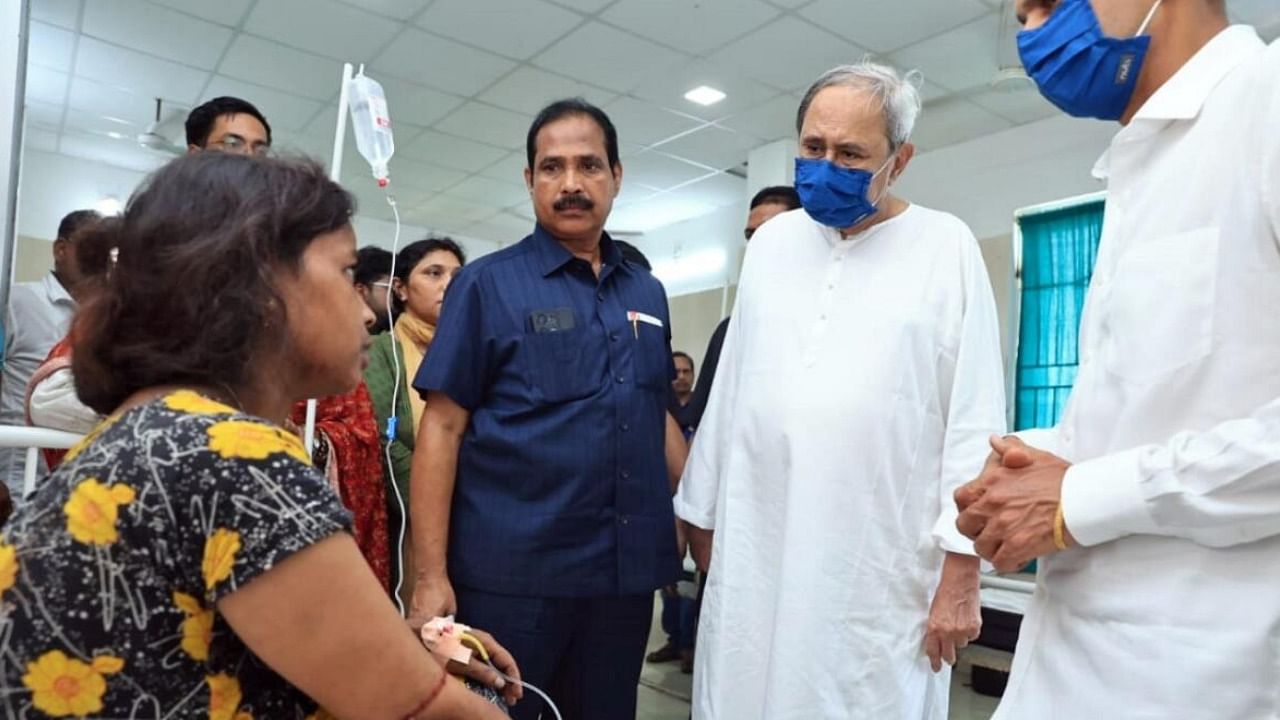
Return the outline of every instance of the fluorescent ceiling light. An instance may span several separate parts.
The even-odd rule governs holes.
[[[691,90],[684,95],[685,99],[704,106],[711,106],[725,99],[726,95],[724,92],[708,86],[703,85]]]

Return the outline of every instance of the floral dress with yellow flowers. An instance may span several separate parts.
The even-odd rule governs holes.
[[[293,434],[191,392],[182,390],[109,419],[80,444],[10,521],[0,542],[0,701],[6,717],[193,718],[236,720],[316,717],[314,703],[253,655],[216,611],[216,603],[287,557],[335,533],[350,530],[350,517]]]

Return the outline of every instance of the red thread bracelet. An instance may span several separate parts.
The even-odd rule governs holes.
[[[405,720],[416,720],[417,716],[428,708],[436,699],[444,688],[448,678],[448,674],[442,670],[440,680],[426,698],[415,707],[405,718]]]

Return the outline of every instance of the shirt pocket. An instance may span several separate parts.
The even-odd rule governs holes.
[[[633,363],[636,384],[641,387],[665,392],[669,390],[672,379],[669,373],[671,359],[669,353],[664,329],[643,323],[639,323],[635,331],[635,345]]]
[[[1219,229],[1204,228],[1134,245],[1120,257],[1110,293],[1110,327],[1103,325],[1104,354],[1109,369],[1123,380],[1140,384],[1152,383],[1207,356],[1212,349],[1218,264]]]
[[[531,383],[541,401],[548,403],[561,403],[588,397],[600,387],[601,371],[594,367],[585,332],[580,328],[561,332],[527,333],[524,340],[527,366]]]

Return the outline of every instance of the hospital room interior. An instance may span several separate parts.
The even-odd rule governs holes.
[[[1280,709],[1228,656],[1280,674],[1280,610],[1252,595],[1280,553],[1280,427],[1276,399],[1274,292],[1280,278],[1280,10],[1278,0],[5,0],[0,3],[0,152],[7,164],[0,300],[6,307],[0,425],[6,520],[0,545],[0,701],[10,717],[500,717],[602,720],[1000,720],[1176,717],[1151,697],[1179,698],[1188,719],[1262,720]],[[1147,591],[1136,563],[1185,553],[1188,571]],[[1166,593],[1188,616],[1121,602]],[[1176,647],[1223,639],[1219,665]],[[1168,648],[1146,652],[1146,633],[1169,628]],[[1169,678],[1224,684],[1199,696]],[[333,247],[344,265],[322,278]]]

